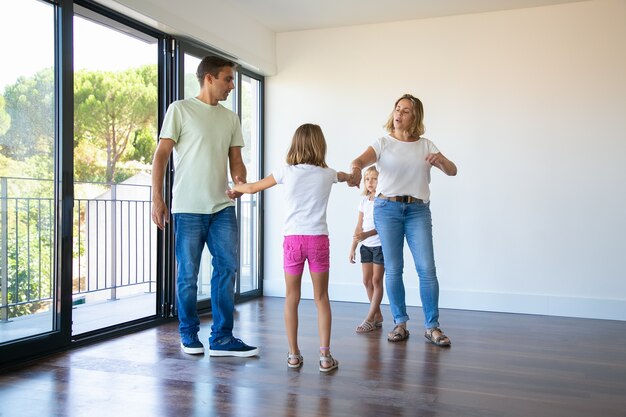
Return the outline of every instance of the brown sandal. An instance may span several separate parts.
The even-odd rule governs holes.
[[[403,341],[407,339],[408,339],[410,333],[409,332],[405,327],[400,325],[396,325],[392,331],[388,333],[388,341],[392,342],[396,342]]]
[[[450,346],[451,342],[449,338],[445,335],[441,329],[436,327],[427,329],[424,335],[426,339],[427,339],[434,344],[441,347]]]

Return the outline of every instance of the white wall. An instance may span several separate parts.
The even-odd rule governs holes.
[[[396,98],[407,91],[421,98],[425,106],[426,135],[459,167],[458,177],[448,177],[433,169],[432,204],[436,258],[441,289],[440,307],[626,320],[626,185],[626,2],[622,0],[600,0],[555,6],[424,20],[277,34],[277,74],[267,79],[266,173],[282,164],[295,127],[306,121],[321,124],[329,144],[328,165],[342,170],[379,135]],[[366,302],[359,265],[348,264],[347,256],[355,223],[359,191],[338,183],[331,194],[328,217],[331,234],[331,299]],[[278,186],[266,191],[265,264],[265,294],[284,296],[282,264],[282,189]],[[409,305],[420,305],[416,274],[407,251],[405,273]],[[310,298],[312,291],[307,274],[302,295]]]
[[[236,58],[239,63],[261,74],[274,74],[276,70],[275,57],[275,34],[239,9],[227,2],[212,0],[190,0],[183,2],[170,1],[124,0],[96,0],[100,3],[150,26],[172,35],[183,35],[211,46]]]

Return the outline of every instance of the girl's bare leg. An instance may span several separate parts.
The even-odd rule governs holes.
[[[366,320],[371,321],[380,322],[384,321],[380,307],[384,292],[383,282],[384,270],[384,265],[372,264],[372,296],[370,299],[370,308]]]
[[[373,281],[372,283],[373,277],[373,263],[362,263],[363,284],[366,290],[367,295],[370,302],[371,302],[373,294]]]
[[[289,353],[295,354],[299,354],[300,352],[297,339],[298,329],[298,308],[301,296],[301,282],[302,274],[296,275],[291,275],[285,272],[286,294],[284,310],[284,318],[289,347]],[[296,360],[292,360],[291,363],[295,364]]]
[[[366,290],[367,295],[370,303],[370,309],[365,319],[365,320],[370,322],[374,322],[376,317],[372,313],[372,301],[374,294],[373,276],[374,274],[374,264],[370,262],[366,263],[362,263],[363,284]]]
[[[320,347],[330,347],[331,329],[332,316],[328,293],[329,271],[324,272],[310,272],[314,291],[314,298],[317,309],[318,319],[318,329],[320,341]],[[330,352],[326,351],[325,352],[321,352],[321,354],[327,354]]]

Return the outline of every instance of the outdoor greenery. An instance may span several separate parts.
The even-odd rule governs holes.
[[[89,71],[85,70],[77,72],[74,79],[75,107],[75,160],[77,181],[102,182],[110,183],[122,181],[135,173],[133,168],[127,168],[121,175],[116,175],[119,163],[124,169],[124,164],[134,160],[145,163],[151,163],[156,141],[157,95],[157,65],[149,65],[120,72]]]
[[[14,84],[6,86],[0,98],[0,201],[3,205],[3,216],[0,220],[0,235],[5,237],[7,247],[0,250],[0,277],[4,277],[5,282],[0,281],[0,291],[4,293],[11,308],[4,313],[7,319],[35,312],[47,306],[39,301],[52,298],[54,203],[54,108],[54,70],[48,67],[29,77],[19,77]],[[156,144],[157,108],[157,65],[147,65],[122,71],[77,71],[74,80],[74,178],[76,182],[99,183],[119,183],[150,166]],[[6,271],[1,270],[7,264]]]
[[[0,320],[26,315],[48,308],[53,296],[54,241],[55,97],[53,68],[46,68],[29,77],[19,77],[13,84],[6,86],[0,97],[0,202],[2,206],[0,221],[0,246],[6,241],[6,247],[0,247],[0,292],[7,300],[0,300],[0,306],[11,306],[0,310]],[[157,140],[157,123],[158,77],[156,65],[147,65],[116,72],[84,70],[76,71],[74,78],[74,170],[75,193],[77,198],[87,199],[105,192],[110,184],[119,183],[150,167]],[[254,95],[248,83],[241,84],[242,124],[244,138],[251,138],[252,110],[257,107],[250,103]],[[195,96],[200,89],[194,73],[185,74],[185,97]],[[86,211],[75,208],[73,234],[78,237],[84,230]],[[251,164],[251,146],[243,148],[244,162]],[[75,241],[74,259],[80,259],[84,251]],[[75,267],[75,280],[81,283],[80,268]],[[231,108],[234,93],[224,105]]]

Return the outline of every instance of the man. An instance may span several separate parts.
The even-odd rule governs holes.
[[[174,177],[172,209],[176,244],[175,251],[177,262],[177,292],[179,327],[182,350],[188,354],[204,354],[204,347],[198,337],[200,323],[196,308],[198,272],[203,249],[206,243],[212,256],[211,296],[213,319],[211,330],[209,355],[246,357],[258,355],[258,348],[246,344],[232,335],[234,308],[234,283],[238,262],[238,231],[233,200],[242,194],[229,191],[227,173],[229,165],[231,177],[238,182],[245,182],[247,172],[240,152],[244,144],[238,117],[220,104],[234,88],[235,63],[214,56],[207,56],[200,62],[196,73],[200,86],[199,96],[171,103],[165,116],[153,162],[152,179],[152,219],[161,230],[169,220],[169,213],[162,194],[164,173],[170,156],[174,150]]]

